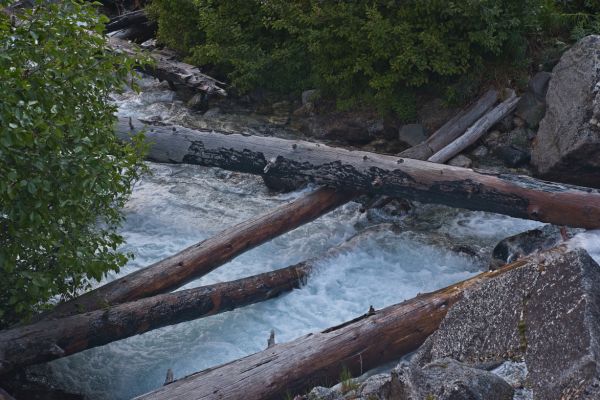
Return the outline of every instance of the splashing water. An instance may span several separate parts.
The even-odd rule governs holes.
[[[305,286],[275,299],[210,317],[166,327],[76,354],[32,369],[57,386],[93,399],[126,399],[159,387],[164,381],[167,369],[172,368],[176,378],[265,349],[271,328],[275,330],[276,342],[283,342],[335,325],[365,313],[371,305],[378,309],[472,276],[486,267],[477,259],[463,256],[427,240],[428,235],[434,234],[472,243],[490,253],[495,243],[507,236],[539,226],[539,223],[481,212],[471,212],[424,204],[415,214],[400,220],[388,218],[401,226],[401,234],[384,229],[376,231],[337,256],[321,261]],[[126,221],[121,231],[127,241],[121,250],[134,253],[136,258],[118,273],[108,276],[103,283],[151,264],[235,224],[257,215],[301,195],[302,191],[286,194],[270,194],[258,177],[189,165],[162,165],[149,163],[152,174],[143,178],[137,185],[125,209]],[[318,219],[242,255],[207,275],[189,284],[185,288],[231,280],[289,266],[341,243],[372,224],[359,211],[359,205],[351,202]],[[157,84],[142,79],[143,92],[139,94],[127,93],[117,98],[121,114],[146,117],[158,115],[171,120],[182,113],[194,117],[191,112],[178,110],[174,94]],[[580,237],[592,251],[600,262],[600,241],[597,237]]]

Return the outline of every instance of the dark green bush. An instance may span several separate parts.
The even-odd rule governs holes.
[[[109,94],[121,88],[129,75],[133,61],[110,52],[102,35],[105,19],[98,16],[92,5],[73,2],[25,10],[15,21],[0,11],[0,233],[0,326],[13,322],[44,306],[49,299],[58,295],[69,297],[93,279],[100,280],[108,270],[116,270],[125,263],[126,257],[115,250],[123,239],[114,231],[122,218],[120,211],[141,168],[140,146],[134,145],[123,146],[113,133],[115,107],[109,103]],[[0,0],[0,8],[7,4]]]
[[[452,93],[469,85],[459,84],[482,77],[489,65],[507,63],[526,63],[528,39],[539,34],[550,12],[556,12],[553,1],[547,0],[408,0],[404,1],[382,0],[329,1],[313,0],[153,0],[152,9],[160,24],[159,39],[168,44],[176,44],[181,36],[180,29],[168,21],[185,21],[186,30],[191,28],[193,33],[186,33],[179,49],[185,52],[191,62],[208,67],[211,72],[227,79],[241,92],[258,87],[281,92],[287,92],[316,87],[335,98],[342,109],[364,105],[378,107],[382,112],[393,111],[404,118],[414,117],[414,94],[417,87]],[[190,34],[195,38],[194,43],[185,40]]]

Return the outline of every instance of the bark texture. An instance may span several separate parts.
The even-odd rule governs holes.
[[[173,290],[208,273],[240,254],[313,220],[350,200],[353,196],[346,192],[323,188],[283,205],[255,218],[231,227],[212,237],[190,247],[164,260],[120,278],[69,301],[58,305],[50,312],[40,317],[43,319],[52,319],[94,310],[151,296]]]
[[[478,171],[410,159],[331,147],[323,144],[238,134],[223,134],[212,131],[198,131],[176,126],[150,126],[126,119],[120,119],[115,130],[123,140],[144,129],[151,146],[148,157],[156,162],[186,163],[210,166],[250,173],[303,180],[323,185],[376,194],[392,196],[474,210],[486,211],[556,224],[591,229],[600,228],[600,194],[598,190],[543,181],[525,176]]]
[[[176,86],[184,86],[196,91],[204,92],[208,95],[216,94],[226,96],[226,91],[222,88],[225,84],[209,76],[204,74],[195,66],[175,60],[177,59],[175,53],[166,49],[158,49],[147,53],[154,61],[156,65],[143,67],[142,71],[157,78],[157,79],[167,81]],[[108,41],[111,48],[129,55],[133,55],[140,51],[139,47],[131,42],[114,37],[109,37]]]
[[[527,258],[505,266],[498,270],[485,272],[472,278],[435,292],[421,295],[405,302],[376,311],[371,311],[356,319],[318,333],[310,334],[288,343],[275,345],[263,351],[229,363],[193,374],[137,398],[148,400],[169,399],[173,400],[226,399],[276,399],[284,397],[286,393],[297,394],[311,387],[321,384],[330,384],[338,380],[343,367],[348,368],[354,376],[386,362],[393,360],[419,347],[428,336],[436,330],[449,308],[461,298],[465,290],[498,275],[535,261]]]

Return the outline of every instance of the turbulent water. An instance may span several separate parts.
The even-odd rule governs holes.
[[[163,384],[167,369],[171,367],[176,378],[265,349],[270,330],[274,329],[277,342],[289,341],[309,332],[317,331],[364,314],[371,305],[378,309],[466,278],[485,268],[482,258],[457,254],[449,249],[448,243],[460,243],[478,249],[480,256],[490,252],[494,244],[506,236],[536,227],[539,223],[479,212],[469,212],[434,206],[420,207],[417,212],[402,218],[388,216],[383,213],[361,214],[357,203],[349,203],[325,216],[244,254],[185,287],[190,287],[235,279],[288,266],[341,243],[378,222],[392,222],[399,228],[396,233],[389,229],[376,230],[338,256],[322,261],[305,286],[275,299],[214,316],[159,329],[49,363],[41,373],[56,386],[97,399],[126,399],[153,389]],[[138,183],[124,211],[127,218],[121,232],[128,242],[121,250],[135,253],[135,259],[116,276],[121,276],[170,255],[219,231],[286,202],[302,193],[270,194],[257,177],[197,166],[149,164],[152,173]],[[118,98],[121,113],[125,115],[160,116],[165,119],[176,120],[182,115],[202,122],[202,116],[184,111],[165,88],[144,81],[145,91],[140,94],[129,93]],[[600,246],[595,236],[581,238],[600,257]]]

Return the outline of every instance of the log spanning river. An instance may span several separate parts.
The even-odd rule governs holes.
[[[185,288],[236,279],[284,267],[314,256],[368,229],[370,233],[337,256],[322,261],[304,287],[268,301],[210,317],[163,328],[76,354],[32,369],[32,373],[49,381],[58,387],[97,399],[127,399],[162,385],[167,369],[171,368],[176,378],[233,360],[264,349],[272,328],[277,342],[288,341],[310,332],[321,330],[365,313],[371,305],[378,309],[461,280],[487,268],[485,260],[496,243],[507,236],[539,226],[540,223],[480,212],[470,212],[437,206],[422,206],[405,216],[394,216],[384,211],[360,212],[358,203],[349,203],[323,217],[244,254],[200,279],[188,284]],[[259,177],[188,165],[164,165],[149,163],[150,174],[137,183],[131,198],[124,210],[126,220],[121,231],[127,241],[122,250],[136,256],[120,273],[107,277],[108,281],[164,258],[225,228],[257,215],[298,196],[301,192],[282,194],[269,193]],[[143,79],[141,94],[129,92],[117,98],[120,115],[160,118],[183,125],[191,121],[197,126],[236,127],[240,120],[231,121],[224,117],[209,117],[187,111],[164,86]],[[589,233],[579,238],[600,262],[600,234]],[[260,121],[249,121],[260,127]]]

